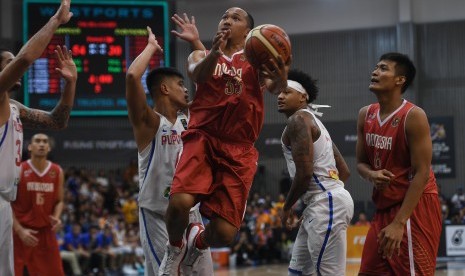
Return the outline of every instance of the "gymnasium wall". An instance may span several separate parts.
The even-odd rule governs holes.
[[[196,16],[198,26],[204,43],[209,46],[221,14],[230,6],[244,7],[254,15],[256,24],[273,23],[284,27],[291,36],[294,59],[293,67],[307,71],[318,79],[321,92],[317,103],[332,105],[332,109],[324,110],[323,122],[329,125],[344,122],[355,131],[355,123],[359,108],[376,100],[367,89],[371,71],[382,53],[389,51],[400,51],[409,54],[414,60],[418,69],[417,79],[413,87],[406,92],[405,97],[420,105],[431,117],[453,116],[455,163],[455,178],[438,179],[445,194],[451,196],[457,186],[465,183],[465,173],[463,169],[465,150],[462,142],[465,138],[465,130],[462,123],[465,119],[465,112],[462,106],[465,102],[465,70],[464,66],[465,32],[465,0],[295,0],[279,1],[275,0],[229,1],[201,0],[182,0],[176,2],[178,13],[187,12]],[[0,42],[11,47],[18,47],[21,43],[21,17],[21,1],[2,0],[0,4]],[[127,118],[93,118],[73,117],[70,123],[69,131],[87,130],[86,137],[92,138],[99,129],[113,127],[116,140],[126,141],[130,131]],[[122,154],[116,159],[113,155],[118,148],[102,152],[101,160],[75,161],[72,156],[61,157],[59,152],[54,153],[56,159],[67,165],[111,168],[125,166],[135,154],[130,145],[121,150]],[[263,154],[259,163],[266,166],[267,182],[265,190],[275,195],[279,192],[278,182],[285,164],[282,158]],[[353,153],[348,153],[346,158],[352,171],[352,176],[346,185],[355,200],[368,200],[371,193],[370,186],[362,181],[357,175]],[[285,116],[276,112],[275,97],[267,94],[265,125],[276,129],[269,141],[276,141],[285,122]],[[176,66],[185,71],[185,62],[190,51],[189,46],[179,40],[176,44]],[[35,132],[26,131],[26,137]],[[271,145],[275,151],[277,145]]]

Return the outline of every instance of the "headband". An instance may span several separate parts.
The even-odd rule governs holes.
[[[288,80],[287,83],[289,88],[291,88],[300,93],[306,95],[306,99],[308,102],[309,98],[309,95],[301,84],[297,82],[292,80]],[[318,112],[318,108],[328,108],[331,106],[327,105],[318,105],[311,103],[309,103],[308,106],[309,110],[316,115],[320,117],[324,114],[322,112]]]

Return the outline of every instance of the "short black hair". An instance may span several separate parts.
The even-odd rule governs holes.
[[[288,73],[288,79],[291,80],[295,81],[301,84],[304,88],[309,96],[308,103],[311,103],[316,99],[319,92],[319,89],[317,85],[317,80],[312,78],[310,75],[300,70],[296,69],[290,69]]]
[[[150,71],[147,76],[146,81],[147,88],[151,95],[154,96],[152,92],[153,91],[152,87],[159,87],[159,86],[163,80],[167,77],[171,77],[176,76],[181,78],[184,79],[184,77],[176,68],[170,67],[160,67]]]
[[[250,29],[253,29],[254,27],[254,20],[251,14],[247,11],[245,11],[247,15],[247,21]]]
[[[416,73],[416,69],[413,63],[410,58],[406,55],[401,53],[393,52],[383,54],[378,61],[385,60],[392,61],[396,63],[395,67],[396,75],[399,76],[405,76],[406,80],[402,88],[402,94],[404,93],[414,80]]]

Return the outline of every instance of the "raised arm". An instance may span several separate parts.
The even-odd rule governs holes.
[[[338,170],[340,180],[344,182],[350,177],[350,171],[348,166],[345,160],[334,142],[332,144],[334,157],[336,162],[336,167]]]
[[[197,83],[202,83],[208,81],[212,76],[216,67],[217,62],[219,57],[223,54],[222,49],[227,41],[230,34],[230,30],[226,31],[221,31],[217,33],[213,40],[213,45],[211,51],[205,56],[205,51],[197,50],[192,53],[191,54],[188,59],[188,73],[192,80]]]
[[[195,23],[195,18],[193,15],[190,20],[185,12],[182,17],[176,14],[173,15],[172,19],[175,24],[180,28],[181,32],[175,31],[177,30],[172,30],[171,33],[183,40],[187,41],[191,44],[192,50],[200,50],[204,52],[205,48],[199,37],[199,33]]]
[[[72,15],[70,11],[70,0],[62,0],[59,8],[55,14],[50,19],[21,49],[18,54],[0,73],[0,93],[6,93],[14,85],[17,80],[21,78],[28,68],[35,60],[41,56],[51,39],[56,30],[60,25],[68,22]]]
[[[59,45],[55,51],[58,62],[58,66],[56,69],[65,81],[65,85],[59,101],[55,107],[51,112],[29,108],[14,100],[9,100],[19,108],[20,113],[20,117],[24,127],[42,129],[62,129],[66,127],[68,122],[71,110],[73,106],[75,94],[75,90],[77,78],[77,72],[75,64],[72,58],[71,51],[68,51],[64,45],[61,49]]]
[[[160,117],[155,115],[151,108],[147,103],[145,91],[141,82],[142,77],[148,66],[151,58],[157,51],[161,52],[162,50],[157,41],[150,27],[147,27],[148,35],[148,42],[145,48],[133,62],[128,69],[126,76],[126,95],[129,119],[133,127],[136,142],[140,151],[141,150],[146,147],[153,137],[154,134],[153,129],[158,127],[160,121]]]
[[[294,178],[283,208],[282,224],[287,226],[289,229],[292,225],[292,222],[290,218],[290,211],[292,207],[296,202],[308,189],[313,173],[313,141],[311,129],[311,119],[307,114],[297,113],[289,118],[287,128],[286,136],[289,140],[292,151],[292,156],[296,169],[296,173]]]
[[[269,92],[277,96],[281,91],[287,87],[287,77],[290,66],[292,62],[292,58],[291,56],[286,64],[280,55],[277,60],[271,59],[269,60],[269,64],[264,64],[260,70],[260,77],[261,81]]]

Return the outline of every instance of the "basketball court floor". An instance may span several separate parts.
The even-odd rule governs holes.
[[[287,265],[283,264],[278,265],[265,265],[256,267],[252,267],[232,269],[220,269],[215,271],[215,276],[279,276],[287,275]],[[451,262],[438,262],[436,271],[435,276],[465,276],[465,263],[464,259],[459,261]],[[346,273],[347,276],[357,275],[361,263],[348,263]]]

